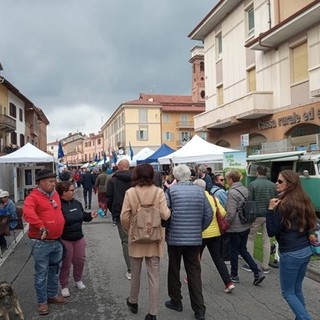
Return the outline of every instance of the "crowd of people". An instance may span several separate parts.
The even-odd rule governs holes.
[[[90,221],[98,216],[97,210],[91,211],[92,192],[96,193],[100,209],[111,212],[113,223],[117,227],[126,269],[125,276],[130,281],[130,292],[125,302],[133,315],[138,312],[142,262],[146,263],[149,288],[149,308],[144,320],[156,320],[160,305],[160,259],[164,256],[165,244],[168,256],[167,289],[169,300],[165,301],[166,307],[177,312],[183,312],[180,272],[183,258],[191,306],[196,319],[205,320],[206,308],[202,292],[201,258],[206,247],[221,278],[226,293],[231,293],[240,281],[238,273],[238,257],[242,257],[246,264],[240,267],[253,274],[253,285],[262,284],[270,270],[270,237],[275,237],[279,244],[280,256],[280,280],[281,292],[297,319],[311,319],[307,311],[302,291],[302,284],[311,255],[308,237],[309,231],[316,227],[316,215],[310,200],[302,188],[297,174],[290,170],[281,171],[275,184],[268,180],[266,167],[258,166],[256,179],[246,187],[241,182],[241,173],[235,170],[215,174],[204,165],[198,166],[198,171],[191,170],[187,165],[181,164],[173,167],[172,175],[159,181],[159,175],[150,164],[142,164],[130,169],[128,160],[122,159],[113,172],[102,167],[102,172],[94,178],[89,170],[81,174],[79,180],[83,187],[83,201],[73,198],[76,185],[72,178],[56,180],[56,173],[49,169],[40,170],[36,175],[37,187],[25,199],[23,210],[24,219],[29,223],[29,235],[35,266],[34,282],[39,315],[49,314],[49,303],[65,304],[72,293],[69,289],[71,269],[74,283],[77,289],[82,290],[86,288],[82,278],[85,264],[85,237],[82,230],[82,223]],[[144,202],[150,205],[151,197],[153,206],[159,211],[159,216],[164,222],[160,240],[151,242],[136,242],[134,231],[139,209]],[[252,223],[242,223],[239,218],[239,210],[246,198],[256,201],[258,206],[257,219]],[[255,240],[258,230],[262,230],[263,261],[258,262],[253,255]],[[216,214],[218,209],[230,226],[226,233],[220,232]],[[0,211],[11,203],[6,191],[0,191]],[[12,223],[17,217],[12,213]],[[5,237],[0,237],[2,247]]]

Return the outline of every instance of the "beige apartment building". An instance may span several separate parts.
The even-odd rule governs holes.
[[[106,150],[120,152],[120,154],[129,154],[129,142],[135,154],[146,147],[156,150],[164,143],[174,149],[181,147],[185,143],[190,140],[194,133],[193,124],[193,116],[204,111],[204,102],[197,103],[192,100],[192,96],[148,94],[141,93],[138,100],[131,101],[121,104],[119,107],[102,127],[104,139],[104,146]]]
[[[1,78],[0,87],[0,155],[4,155],[12,152],[23,146],[29,142],[41,150],[46,151],[47,147],[47,127],[49,122],[42,109],[36,106],[12,84],[4,78]]]
[[[320,1],[302,0],[297,1],[287,0],[221,0],[216,5],[189,34],[190,39],[203,41],[205,73],[205,112],[195,116],[195,130],[200,133],[207,133],[207,140],[222,146],[247,149],[248,153],[263,153],[303,149],[310,150],[320,150]]]

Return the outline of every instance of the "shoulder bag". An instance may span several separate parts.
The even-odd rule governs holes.
[[[213,199],[215,204],[216,210],[216,217],[217,221],[220,231],[221,235],[225,233],[230,227],[230,225],[226,218],[221,215],[218,204],[217,203],[216,199],[213,195],[212,197]]]

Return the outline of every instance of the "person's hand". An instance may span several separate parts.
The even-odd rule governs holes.
[[[43,240],[47,237],[48,233],[48,232],[45,228],[41,228],[40,231],[40,239]]]
[[[270,210],[274,210],[281,201],[281,200],[277,198],[273,198],[269,201],[269,205],[268,209]]]
[[[98,217],[98,214],[96,210],[95,210],[91,212],[91,217],[94,219]]]

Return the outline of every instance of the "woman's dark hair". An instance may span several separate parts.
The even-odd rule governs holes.
[[[132,176],[132,186],[138,186],[136,185],[143,186],[149,186],[154,184],[153,177],[154,179],[154,171],[153,167],[149,164],[140,164],[134,168]]]
[[[62,193],[68,191],[71,185],[73,185],[73,182],[69,181],[61,181],[56,184],[56,190],[60,197],[64,194]]]
[[[297,173],[291,170],[284,170],[279,173],[285,180],[287,184],[287,188],[280,197],[281,201],[279,205],[279,209],[281,213],[283,224],[288,228],[298,228],[300,232],[307,230],[311,230],[316,227],[317,219],[314,207],[310,199],[306,193],[302,188],[301,184],[300,179]]]

